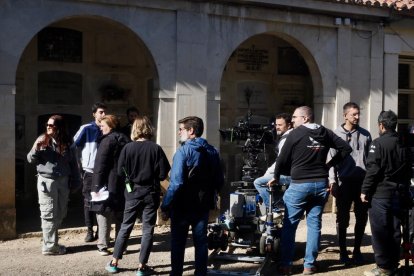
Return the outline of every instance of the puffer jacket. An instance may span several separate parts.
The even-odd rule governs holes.
[[[106,201],[100,202],[94,202],[91,208],[92,211],[119,211],[123,210],[125,201],[123,193],[124,187],[123,183],[124,179],[120,176],[118,176],[117,171],[118,161],[119,155],[122,149],[130,140],[123,134],[112,130],[110,133],[102,136],[98,141],[98,148],[95,160],[92,179],[92,192],[98,192],[102,187],[106,186],[109,192],[109,197]]]

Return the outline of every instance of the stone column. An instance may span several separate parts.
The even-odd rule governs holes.
[[[208,36],[207,23],[207,15],[195,12],[177,11],[177,59],[176,106],[176,112],[177,120],[187,116],[197,116],[203,119],[205,126],[204,136],[208,133],[207,129],[208,125],[206,124],[207,118],[207,69],[208,65],[207,56],[207,40]]]
[[[383,98],[384,92],[383,88],[384,76],[384,42],[384,33],[383,28],[379,28],[377,35],[373,35],[371,39],[371,62],[370,87],[369,108],[364,116],[369,116],[368,121],[368,127],[370,131],[373,138],[377,137],[378,135],[377,117],[383,106]]]
[[[0,142],[2,146],[0,157],[0,227],[0,239],[8,239],[16,237],[16,220],[15,197],[15,86],[7,84],[0,84],[0,109],[3,113],[0,117]]]
[[[400,41],[397,35],[387,34],[384,37],[384,84],[383,109],[386,110],[392,109],[391,110],[397,113],[398,111],[398,60],[401,49]]]
[[[338,29],[338,48],[337,79],[336,102],[336,119],[334,124],[334,128],[341,123],[343,119],[343,115],[342,108],[344,104],[350,101],[351,95],[351,91],[352,61],[352,30],[350,27],[341,25]]]

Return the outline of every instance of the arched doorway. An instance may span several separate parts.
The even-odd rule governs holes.
[[[304,105],[313,106],[314,92],[314,82],[311,70],[315,67],[313,61],[309,61],[302,53],[304,48],[298,43],[294,43],[292,38],[287,39],[271,34],[260,34],[247,39],[234,50],[226,65],[221,79],[220,126],[221,130],[233,130],[240,126],[246,125],[246,120],[260,135],[265,128],[271,128],[276,114],[284,112],[291,113],[296,107]],[[234,181],[240,181],[242,177],[242,170],[248,150],[244,146],[247,140],[242,127],[240,134],[231,131],[231,138],[223,134],[220,145],[220,151],[226,166],[226,173],[228,184]],[[261,136],[257,137],[257,149],[258,153],[257,166],[262,172],[258,171],[259,177],[274,161],[274,145],[271,138],[269,143],[262,143],[258,140]],[[221,208],[229,209],[228,195],[236,188],[226,184],[224,189]]]
[[[54,23],[40,30],[29,43],[21,57],[16,75],[16,190],[17,232],[41,230],[38,215],[35,167],[26,161],[26,156],[39,132],[38,127],[49,114],[63,114],[69,122],[71,134],[82,124],[92,121],[91,105],[99,101],[107,104],[109,113],[120,117],[122,125],[126,123],[126,109],[134,105],[143,114],[153,117],[153,98],[152,93],[158,85],[158,76],[154,60],[145,45],[134,32],[122,25],[109,19],[98,17],[71,17]],[[79,192],[71,198],[66,226],[82,226],[81,196]]]

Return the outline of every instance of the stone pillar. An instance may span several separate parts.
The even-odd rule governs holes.
[[[384,33],[383,28],[379,28],[377,35],[373,35],[371,39],[371,62],[370,87],[369,108],[364,116],[369,116],[368,121],[368,127],[370,131],[373,138],[376,138],[378,135],[378,131],[377,118],[383,106],[383,98],[384,92],[383,88],[384,76],[384,42]]]
[[[343,115],[342,108],[344,104],[350,101],[351,88],[352,64],[352,31],[350,27],[341,25],[338,29],[338,48],[337,79],[336,102],[336,117],[334,129],[338,125],[343,122]]]
[[[395,35],[386,34],[384,37],[384,87],[383,109],[388,110],[390,109],[396,113],[398,112],[398,64],[400,49],[401,51],[400,39]]]
[[[177,89],[176,94],[176,115],[178,120],[184,117],[192,115],[200,117],[206,124],[207,118],[207,69],[208,65],[207,56],[207,39],[208,35],[207,26],[207,15],[199,13],[182,11],[177,11],[177,72],[176,85]],[[208,129],[205,129],[204,137],[206,135]],[[207,123],[204,127],[207,128]]]
[[[0,141],[2,148],[0,155],[0,225],[0,239],[8,239],[16,237],[16,220],[15,197],[15,85],[0,84],[0,110],[2,110],[2,116],[0,116],[0,129],[3,129],[0,133]]]

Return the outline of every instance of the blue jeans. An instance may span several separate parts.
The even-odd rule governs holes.
[[[292,265],[293,256],[294,256],[295,236],[298,225],[302,216],[306,211],[307,235],[306,250],[304,260],[304,268],[311,268],[315,266],[315,262],[318,255],[320,241],[321,231],[322,213],[329,194],[327,190],[327,181],[322,181],[302,183],[296,183],[292,181],[289,187],[286,191],[283,197],[285,205],[285,213],[281,237],[281,266],[288,266]]]
[[[269,195],[267,183],[274,177],[270,174],[266,174],[254,180],[254,185],[260,196],[263,200],[263,205],[264,203],[266,207],[269,207]],[[291,180],[291,176],[287,176],[281,175],[280,177],[279,184],[284,185],[289,185]]]
[[[192,211],[186,212],[171,210],[171,217],[171,276],[180,276],[183,274],[184,256],[189,227],[191,225],[195,250],[195,270],[194,275],[199,276],[203,276],[207,274],[208,249],[207,240],[207,230],[209,211]]]

